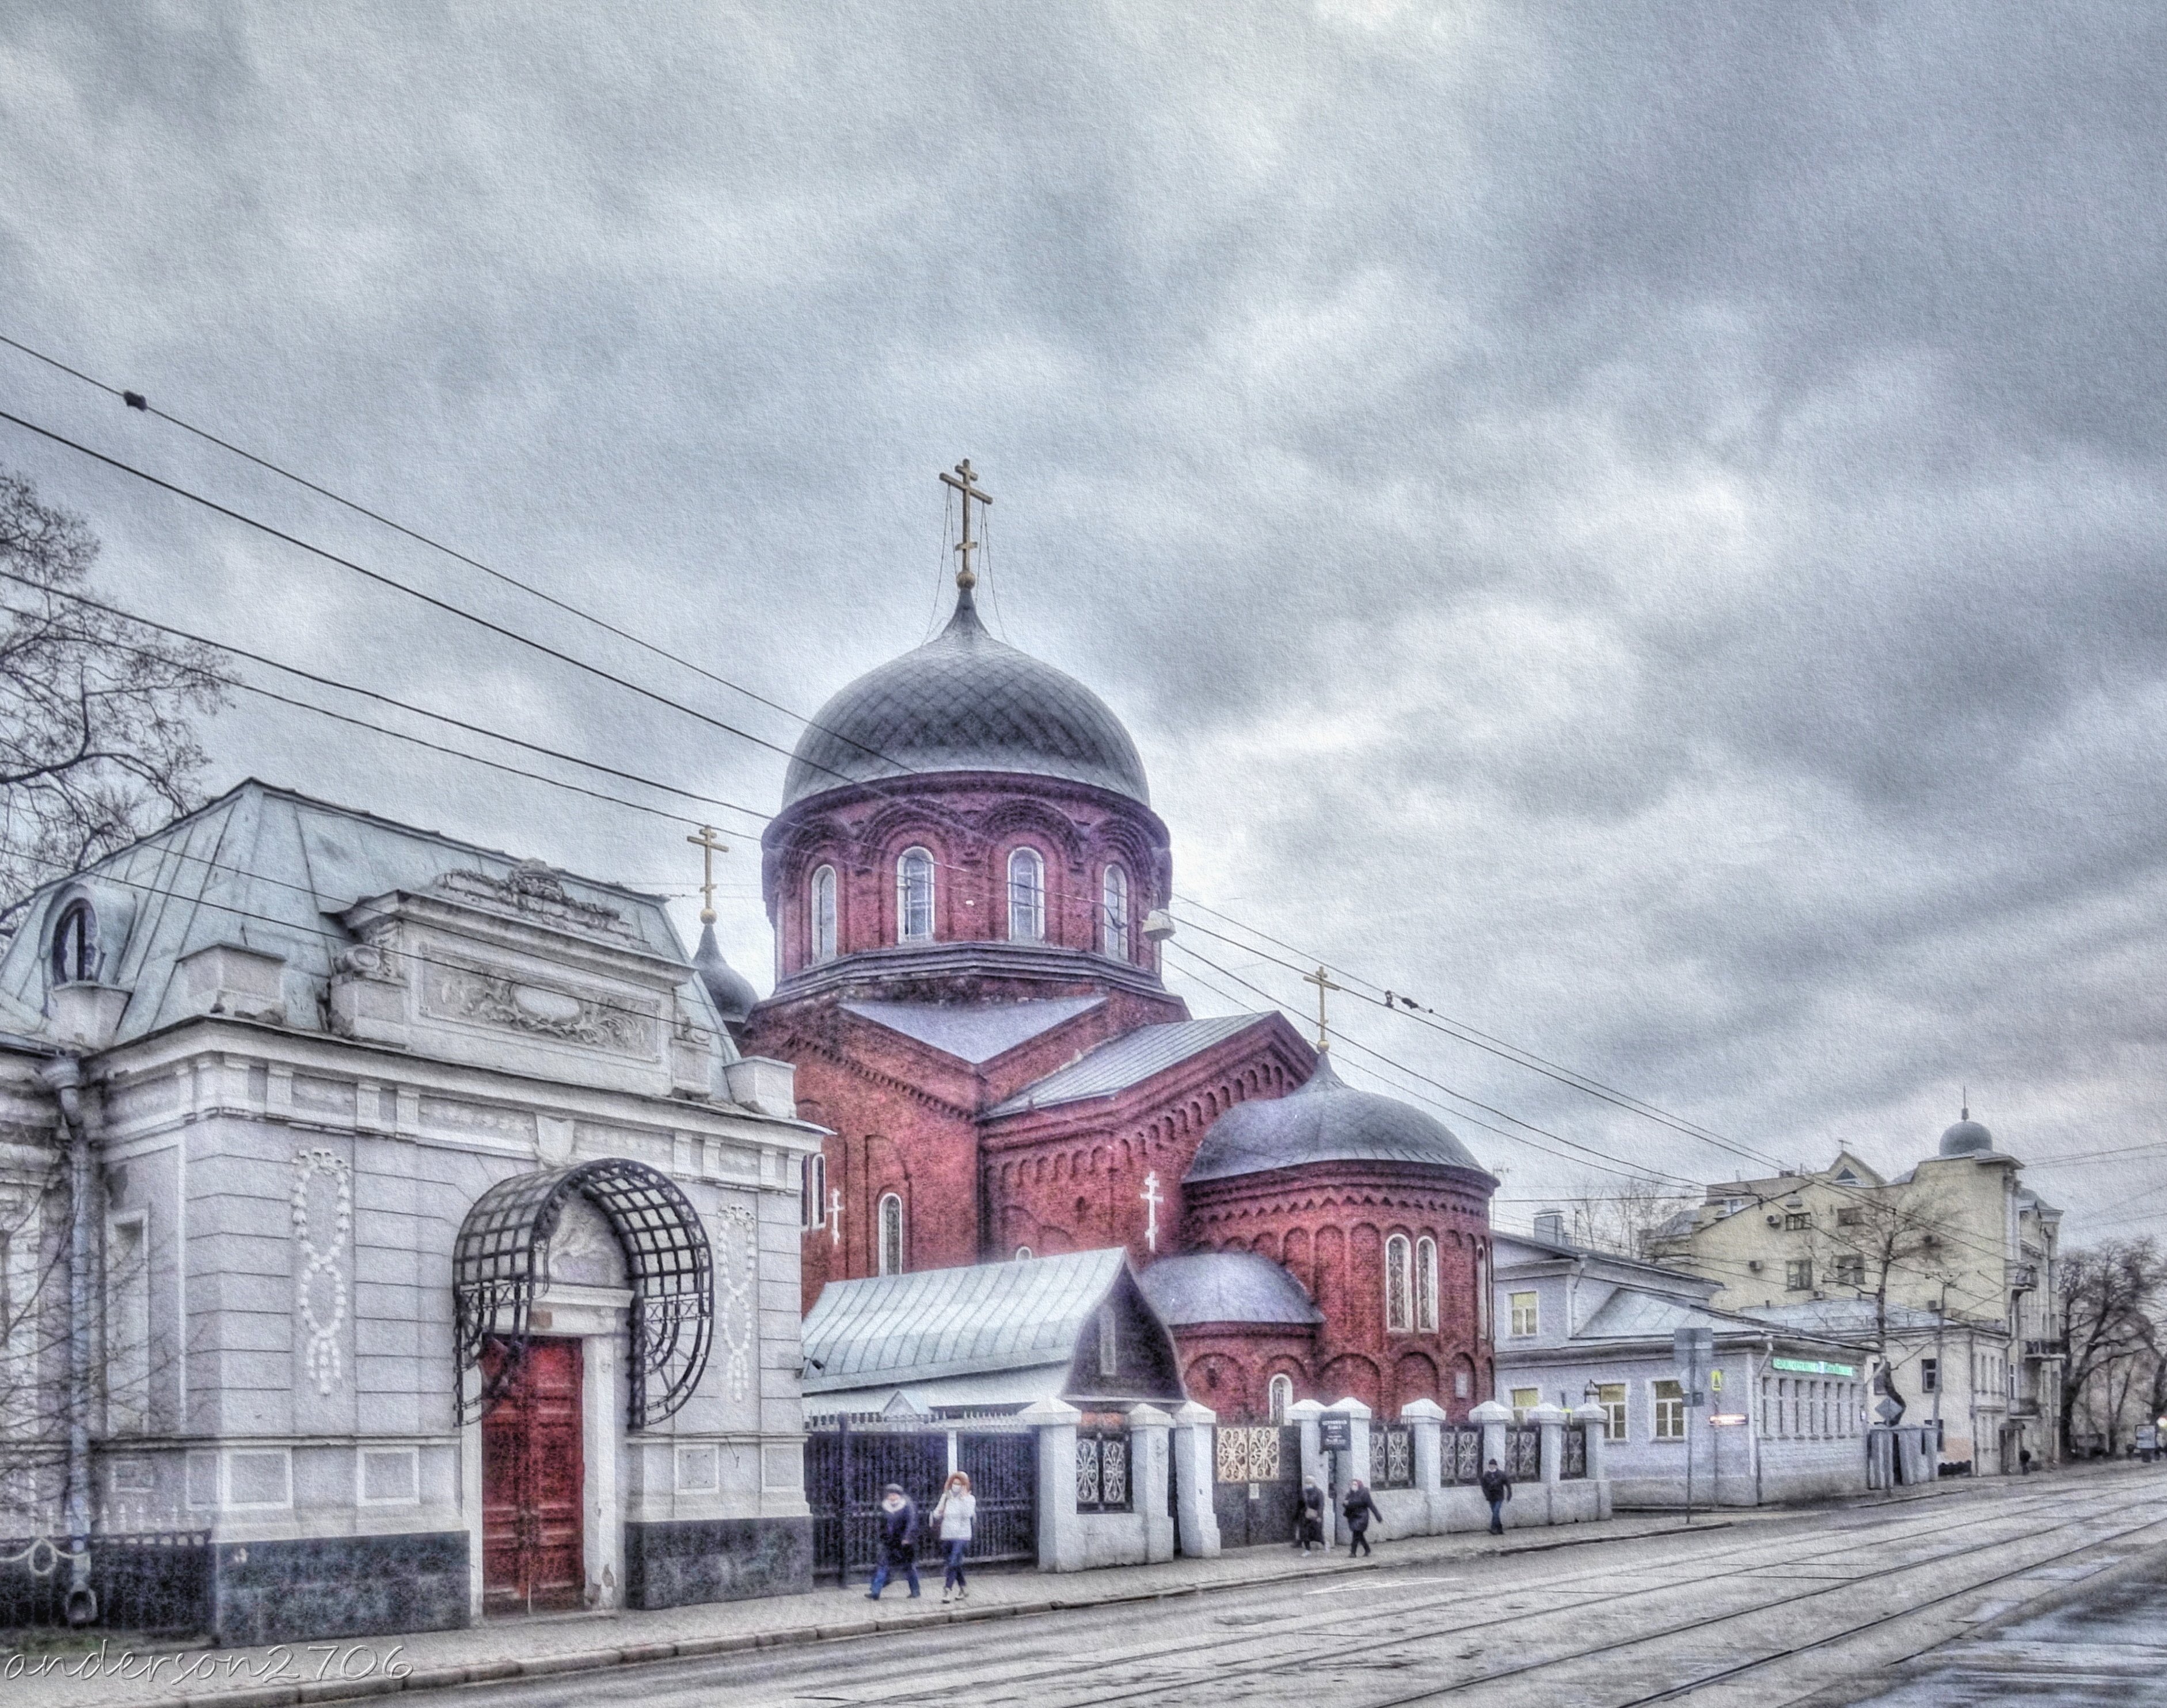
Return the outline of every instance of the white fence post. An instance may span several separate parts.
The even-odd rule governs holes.
[[[1187,1401],[1173,1414],[1172,1465],[1179,1551],[1194,1557],[1216,1557],[1222,1546],[1213,1499],[1216,1468],[1214,1461],[1216,1413],[1195,1401]]]
[[[1435,1401],[1419,1398],[1402,1408],[1401,1420],[1410,1425],[1412,1446],[1414,1489],[1421,1494],[1426,1517],[1426,1534],[1443,1534],[1446,1527],[1443,1508],[1442,1430],[1448,1415]]]
[[[1043,1572],[1072,1572],[1084,1566],[1083,1536],[1077,1509],[1077,1447],[1081,1411],[1057,1399],[1042,1399],[1025,1409],[1019,1417],[1036,1430],[1037,1445],[1039,1565]]]
[[[1175,1525],[1169,1502],[1171,1466],[1169,1451],[1172,1418],[1166,1412],[1148,1404],[1138,1404],[1130,1410],[1131,1492],[1144,1520],[1145,1557],[1149,1563],[1173,1559],[1175,1550]]]

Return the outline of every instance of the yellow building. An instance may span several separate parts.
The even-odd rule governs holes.
[[[1701,1205],[1680,1215],[1650,1240],[1650,1255],[1718,1284],[1710,1304],[1805,1331],[1836,1335],[1876,1347],[1886,1393],[1903,1406],[1905,1423],[1939,1422],[1944,1464],[1967,1464],[1981,1474],[2019,1470],[2024,1452],[2042,1463],[2055,1457],[2062,1347],[2055,1336],[2054,1279],[2060,1213],[2021,1184],[2021,1161],[1995,1149],[1991,1134],[1966,1111],[1931,1155],[1899,1178],[1888,1178],[1847,1150],[1822,1170],[1714,1184]]]

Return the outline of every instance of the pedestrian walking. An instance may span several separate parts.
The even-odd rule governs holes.
[[[921,1589],[914,1561],[919,1517],[917,1509],[899,1484],[887,1484],[880,1507],[880,1557],[871,1582],[867,1599],[878,1600],[892,1574],[898,1569],[907,1575],[910,1599],[919,1599]]]
[[[964,1557],[972,1537],[975,1501],[967,1474],[960,1471],[951,1473],[931,1516],[946,1554],[942,1603],[967,1599]]]
[[[1350,1557],[1373,1553],[1367,1538],[1367,1531],[1372,1519],[1380,1519],[1381,1515],[1365,1483],[1362,1479],[1354,1478],[1343,1504],[1343,1510],[1350,1531]]]
[[[1297,1548],[1306,1555],[1312,1545],[1323,1545],[1322,1523],[1327,1507],[1324,1493],[1313,1478],[1305,1479],[1301,1510],[1297,1518]]]
[[[2032,1467],[2032,1455],[2028,1448],[2020,1449],[2021,1473],[2027,1475],[2031,1473]]]
[[[1490,1534],[1502,1536],[1504,1532],[1502,1514],[1503,1504],[1512,1498],[1512,1483],[1497,1460],[1492,1458],[1478,1480],[1483,1494],[1489,1504],[1491,1516]]]

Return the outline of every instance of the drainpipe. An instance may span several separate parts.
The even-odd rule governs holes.
[[[90,1471],[89,1431],[92,1317],[92,1157],[80,1107],[81,1064],[74,1056],[61,1056],[40,1067],[40,1076],[56,1095],[61,1129],[66,1144],[71,1208],[68,1252],[67,1432],[64,1513],[69,1536],[70,1579],[65,1609],[69,1626],[78,1628],[96,1621],[98,1599],[90,1584]]]

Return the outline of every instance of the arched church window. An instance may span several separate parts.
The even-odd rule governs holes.
[[[1416,1329],[1422,1332],[1435,1332],[1438,1328],[1438,1248],[1434,1239],[1426,1235],[1417,1241],[1415,1275],[1416,1300]]]
[[[911,848],[900,855],[897,868],[898,895],[898,936],[900,942],[923,942],[933,939],[935,904],[934,865],[931,854],[924,848]]]
[[[1033,1248],[1026,1244],[1017,1247],[1015,1255],[1015,1261],[1030,1261],[1034,1256]]]
[[[1043,860],[1036,850],[1025,847],[1013,850],[1008,860],[1008,909],[1009,936],[1013,941],[1032,942],[1042,940],[1045,935],[1045,881]]]
[[[1487,1341],[1492,1335],[1492,1305],[1490,1259],[1487,1247],[1477,1241],[1474,1257],[1479,1337]]]
[[[801,1226],[809,1229],[824,1227],[827,1192],[825,1160],[823,1155],[816,1153],[803,1158],[801,1192]]]
[[[50,963],[53,984],[91,981],[96,976],[96,923],[94,912],[87,901],[77,900],[66,907],[53,933]]]
[[[1128,874],[1119,864],[1106,866],[1102,880],[1102,950],[1109,958],[1124,961],[1130,960],[1130,897]]]
[[[817,965],[834,959],[837,950],[837,912],[836,873],[833,866],[823,865],[815,871],[811,880],[809,902],[811,960]]]
[[[883,1276],[901,1274],[903,1268],[903,1215],[901,1198],[891,1192],[880,1198],[878,1208],[878,1273]]]
[[[1291,1378],[1282,1373],[1272,1377],[1268,1385],[1269,1415],[1272,1423],[1283,1425],[1285,1421],[1289,1409],[1294,1402],[1294,1389]]]
[[[1394,1235],[1386,1243],[1386,1328],[1390,1331],[1408,1331],[1412,1326],[1411,1306],[1411,1253],[1409,1242],[1404,1235]]]

